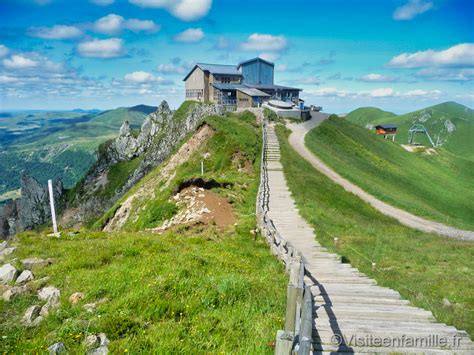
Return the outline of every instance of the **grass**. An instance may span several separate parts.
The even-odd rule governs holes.
[[[474,248],[473,243],[460,241],[417,231],[403,226],[395,220],[385,216],[317,171],[290,147],[287,140],[288,131],[280,126],[277,131],[280,140],[282,161],[287,182],[302,216],[315,228],[318,241],[324,246],[340,254],[344,260],[376,280],[381,285],[395,289],[405,298],[410,300],[413,305],[431,310],[438,320],[468,331],[471,335],[474,334],[474,293]],[[339,248],[334,248],[333,237],[339,238]],[[372,262],[376,262],[376,269],[372,269]],[[447,306],[444,300],[448,300],[451,304]]]
[[[232,114],[225,118],[211,117],[206,120],[217,131],[202,149],[212,154],[206,165],[206,179],[236,182],[228,188],[212,190],[220,194],[232,194],[237,223],[223,230],[209,224],[190,228],[183,226],[160,235],[138,230],[136,225],[130,224],[123,232],[107,233],[85,230],[75,237],[67,236],[57,239],[33,232],[23,233],[15,243],[18,249],[13,257],[19,260],[28,257],[54,258],[56,262],[47,268],[35,270],[35,277],[50,276],[49,283],[61,289],[61,307],[36,328],[26,329],[18,324],[27,306],[37,303],[34,296],[18,298],[9,304],[0,299],[0,336],[6,336],[2,341],[2,348],[9,353],[27,353],[44,352],[47,346],[62,340],[71,353],[85,353],[82,343],[87,334],[105,332],[111,342],[109,347],[110,353],[226,353],[269,354],[275,351],[269,344],[273,342],[277,330],[282,328],[285,309],[287,279],[283,266],[271,254],[265,242],[252,236],[250,231],[255,228],[255,200],[258,187],[258,159],[254,163],[252,173],[239,172],[232,159],[236,148],[251,159],[259,156],[261,142],[259,127],[254,124],[255,116],[245,113],[240,115]],[[164,214],[165,208],[156,202],[167,203],[171,191],[184,179],[197,176],[199,170],[195,163],[196,155],[178,169],[170,189],[158,190],[156,197],[142,202],[146,210]],[[71,305],[68,301],[70,294],[81,291],[86,298],[77,305]],[[82,305],[104,299],[94,314],[82,310]],[[158,167],[143,179],[132,191],[157,174]]]
[[[390,204],[401,208],[422,217],[464,229],[474,230],[474,191],[473,187],[474,173],[474,162],[461,158],[442,149],[431,155],[419,152],[415,153],[408,152],[397,144],[377,136],[369,131],[342,118],[332,117],[310,132],[306,137],[306,144],[308,148],[341,175],[371,194]]]

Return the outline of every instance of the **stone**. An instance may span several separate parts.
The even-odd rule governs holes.
[[[80,292],[74,292],[69,298],[69,302],[72,304],[76,304],[84,298],[84,293]]]
[[[48,347],[49,352],[51,355],[65,353],[67,352],[64,343],[60,342],[59,342]]]
[[[4,241],[0,243],[0,252],[7,248],[8,246],[8,242],[6,241]]]
[[[91,303],[83,305],[83,309],[87,312],[92,313],[95,311],[97,306],[96,303]]]
[[[33,326],[39,323],[39,322],[35,320],[39,318],[43,319],[40,316],[41,307],[37,305],[33,305],[28,308],[25,313],[22,319],[22,324],[26,326]]]
[[[14,281],[18,275],[18,271],[15,267],[10,264],[6,264],[1,267],[0,268],[0,283],[3,284]]]
[[[93,334],[92,335],[88,335],[84,341],[84,347],[88,350],[94,348],[96,348],[100,346],[100,340],[97,335]]]
[[[30,270],[35,267],[41,267],[48,266],[51,262],[50,258],[46,260],[38,258],[28,258],[30,259],[26,259],[22,260],[23,267],[26,269]]]
[[[0,257],[4,258],[4,257],[9,255],[13,253],[16,249],[16,247],[8,247],[4,248],[4,249],[0,251]]]
[[[44,287],[48,282],[49,281],[49,277],[47,276],[45,276],[41,278],[36,280],[31,281],[32,288],[36,289]]]
[[[50,286],[46,287],[45,287],[39,291],[38,292],[38,297],[40,300],[47,301],[45,305],[44,304],[40,311],[41,316],[45,317],[49,314],[51,310],[58,307],[59,306],[59,302],[60,292],[57,288]]]
[[[16,298],[16,297],[24,295],[29,293],[30,291],[26,285],[22,285],[24,286],[15,286],[4,291],[2,297],[4,301],[9,302]]]
[[[28,282],[33,280],[34,278],[34,277],[33,273],[29,270],[24,270],[18,277],[16,281],[16,284],[20,284]]]
[[[99,334],[91,336],[90,335],[90,339],[91,343],[93,340],[93,336],[97,339],[93,342],[98,345],[98,347],[87,352],[88,355],[104,355],[108,354],[108,347],[109,341],[107,338],[105,333],[99,333]]]

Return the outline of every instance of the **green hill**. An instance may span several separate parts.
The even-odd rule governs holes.
[[[407,144],[408,140],[408,131],[412,124],[422,124],[427,130],[435,144],[457,155],[474,161],[474,125],[474,110],[460,104],[453,102],[446,102],[441,104],[436,105],[420,110],[397,116],[375,108],[360,108],[348,114],[345,119],[367,128],[371,128],[377,124],[384,123],[395,123],[398,127],[398,133],[395,141],[402,144]],[[426,146],[430,146],[429,141],[424,136],[420,136],[416,141]]]
[[[474,162],[460,157],[444,149],[438,149],[435,153],[429,154],[422,152],[408,152],[398,144],[383,138],[362,127],[335,116],[333,116],[318,127],[309,132],[305,140],[309,149],[340,174],[368,192],[384,201],[420,216],[465,229],[474,230],[474,191],[473,187],[474,175]]]
[[[110,341],[109,353],[153,354],[186,353],[207,353],[270,354],[274,349],[268,344],[275,340],[276,331],[282,328],[285,309],[287,277],[283,266],[271,253],[263,238],[256,238],[250,233],[255,227],[255,203],[259,182],[261,131],[253,114],[243,113],[205,119],[211,134],[193,141],[192,153],[172,156],[142,179],[125,197],[147,189],[133,206],[138,218],[125,227],[123,232],[96,232],[85,229],[71,235],[64,231],[62,238],[50,238],[44,233],[25,232],[12,242],[18,249],[6,260],[18,266],[23,258],[55,258],[51,266],[33,269],[36,280],[49,276],[48,284],[57,287],[61,293],[59,308],[50,313],[36,328],[23,327],[20,321],[27,308],[38,303],[36,292],[41,286],[35,283],[31,294],[17,297],[13,302],[0,301],[0,332],[3,336],[2,349],[8,353],[27,353],[44,352],[48,345],[62,341],[70,354],[88,353],[83,343],[87,335],[104,332]],[[235,217],[224,226],[219,224],[222,219],[177,225],[160,233],[150,229],[163,224],[163,220],[186,210],[184,199],[178,203],[177,198],[194,187],[185,183],[200,178],[207,183],[199,193],[205,195],[210,211],[206,215],[230,209]],[[85,297],[76,304],[71,304],[69,297],[76,292],[82,292]],[[205,174],[201,176],[200,163],[206,153]],[[89,304],[96,304],[91,312],[83,308]]]

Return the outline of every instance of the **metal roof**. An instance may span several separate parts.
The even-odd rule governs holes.
[[[377,125],[376,128],[379,127],[380,127],[384,129],[388,129],[395,128],[396,130],[397,126],[393,124],[379,124],[381,125]]]
[[[270,97],[271,95],[254,88],[237,88],[237,90],[247,95],[254,97]]]
[[[237,66],[237,68],[239,68],[244,64],[250,63],[255,61],[259,61],[263,62],[272,66],[274,66],[274,63],[270,62],[259,57],[258,57],[251,59],[240,62]]]
[[[240,75],[242,75],[235,65],[227,65],[215,64],[197,63],[185,77],[183,80],[184,81],[189,77],[194,70],[198,67],[204,71],[208,71],[213,74],[234,75],[242,76]]]
[[[246,87],[240,84],[236,84],[218,83],[213,83],[212,86],[220,90],[236,90],[240,88],[246,88]]]
[[[278,85],[272,84],[244,84],[248,87],[255,88],[261,90],[292,90],[303,91],[303,89],[285,86]]]

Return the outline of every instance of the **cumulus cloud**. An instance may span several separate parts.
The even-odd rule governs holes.
[[[38,62],[27,57],[22,55],[13,55],[8,59],[4,59],[2,63],[8,69],[26,69],[33,68],[37,66],[38,66]]]
[[[254,51],[275,52],[280,51],[286,48],[288,44],[286,38],[282,35],[276,36],[268,34],[252,33],[245,42],[241,44],[241,49],[247,51]]]
[[[150,20],[128,19],[128,20],[119,15],[114,14],[110,14],[99,19],[94,23],[93,28],[94,31],[99,33],[113,35],[117,34],[121,32],[126,29],[136,32],[157,32],[161,27]]]
[[[421,51],[413,53],[403,53],[391,59],[387,66],[401,68],[416,68],[432,66],[441,67],[470,67],[474,66],[474,43],[463,43],[451,47],[445,50],[439,51],[431,50]]]
[[[212,0],[129,0],[129,2],[135,5],[145,8],[159,8],[164,9],[171,13],[174,16],[184,21],[192,21],[197,20],[207,15],[211,8],[212,4]]]
[[[100,6],[107,6],[113,4],[115,0],[88,0],[92,3]]]
[[[0,58],[6,56],[9,52],[9,48],[4,45],[0,44]]]
[[[391,76],[384,75],[375,73],[370,73],[359,78],[360,81],[369,82],[391,82],[398,81],[399,78]]]
[[[72,39],[77,38],[83,35],[83,31],[74,26],[60,25],[56,25],[51,27],[30,27],[27,32],[28,36],[35,37],[45,39],[57,40]]]
[[[326,87],[322,88],[305,90],[305,93],[315,97],[342,98],[369,98],[378,99],[401,98],[408,98],[413,97],[422,98],[437,98],[443,93],[438,90],[426,90],[418,89],[404,92],[396,91],[392,88],[379,88],[367,91],[351,91],[343,90],[332,87]]]
[[[399,21],[403,21],[410,20],[421,14],[426,12],[433,8],[433,2],[427,2],[423,0],[409,0],[406,4],[395,9],[393,15],[393,19]]]
[[[165,85],[169,85],[174,83],[172,81],[159,76],[155,76],[151,73],[143,71],[137,71],[135,72],[129,73],[124,76],[124,80],[128,82],[141,84],[146,83],[155,83]]]
[[[157,67],[158,72],[170,74],[183,74],[187,71],[186,70],[183,66],[175,64],[169,63],[171,64],[159,64]]]
[[[421,78],[428,80],[443,81],[453,81],[464,82],[474,80],[474,68],[426,68],[420,70],[416,72],[415,76]]]
[[[105,40],[93,39],[93,40],[80,43],[77,47],[77,50],[80,56],[84,57],[97,58],[110,58],[119,57],[124,54],[123,45],[123,40],[118,38],[111,38]]]
[[[205,35],[201,28],[190,28],[178,34],[174,37],[174,40],[178,42],[191,43],[195,43],[200,41],[203,39]]]

